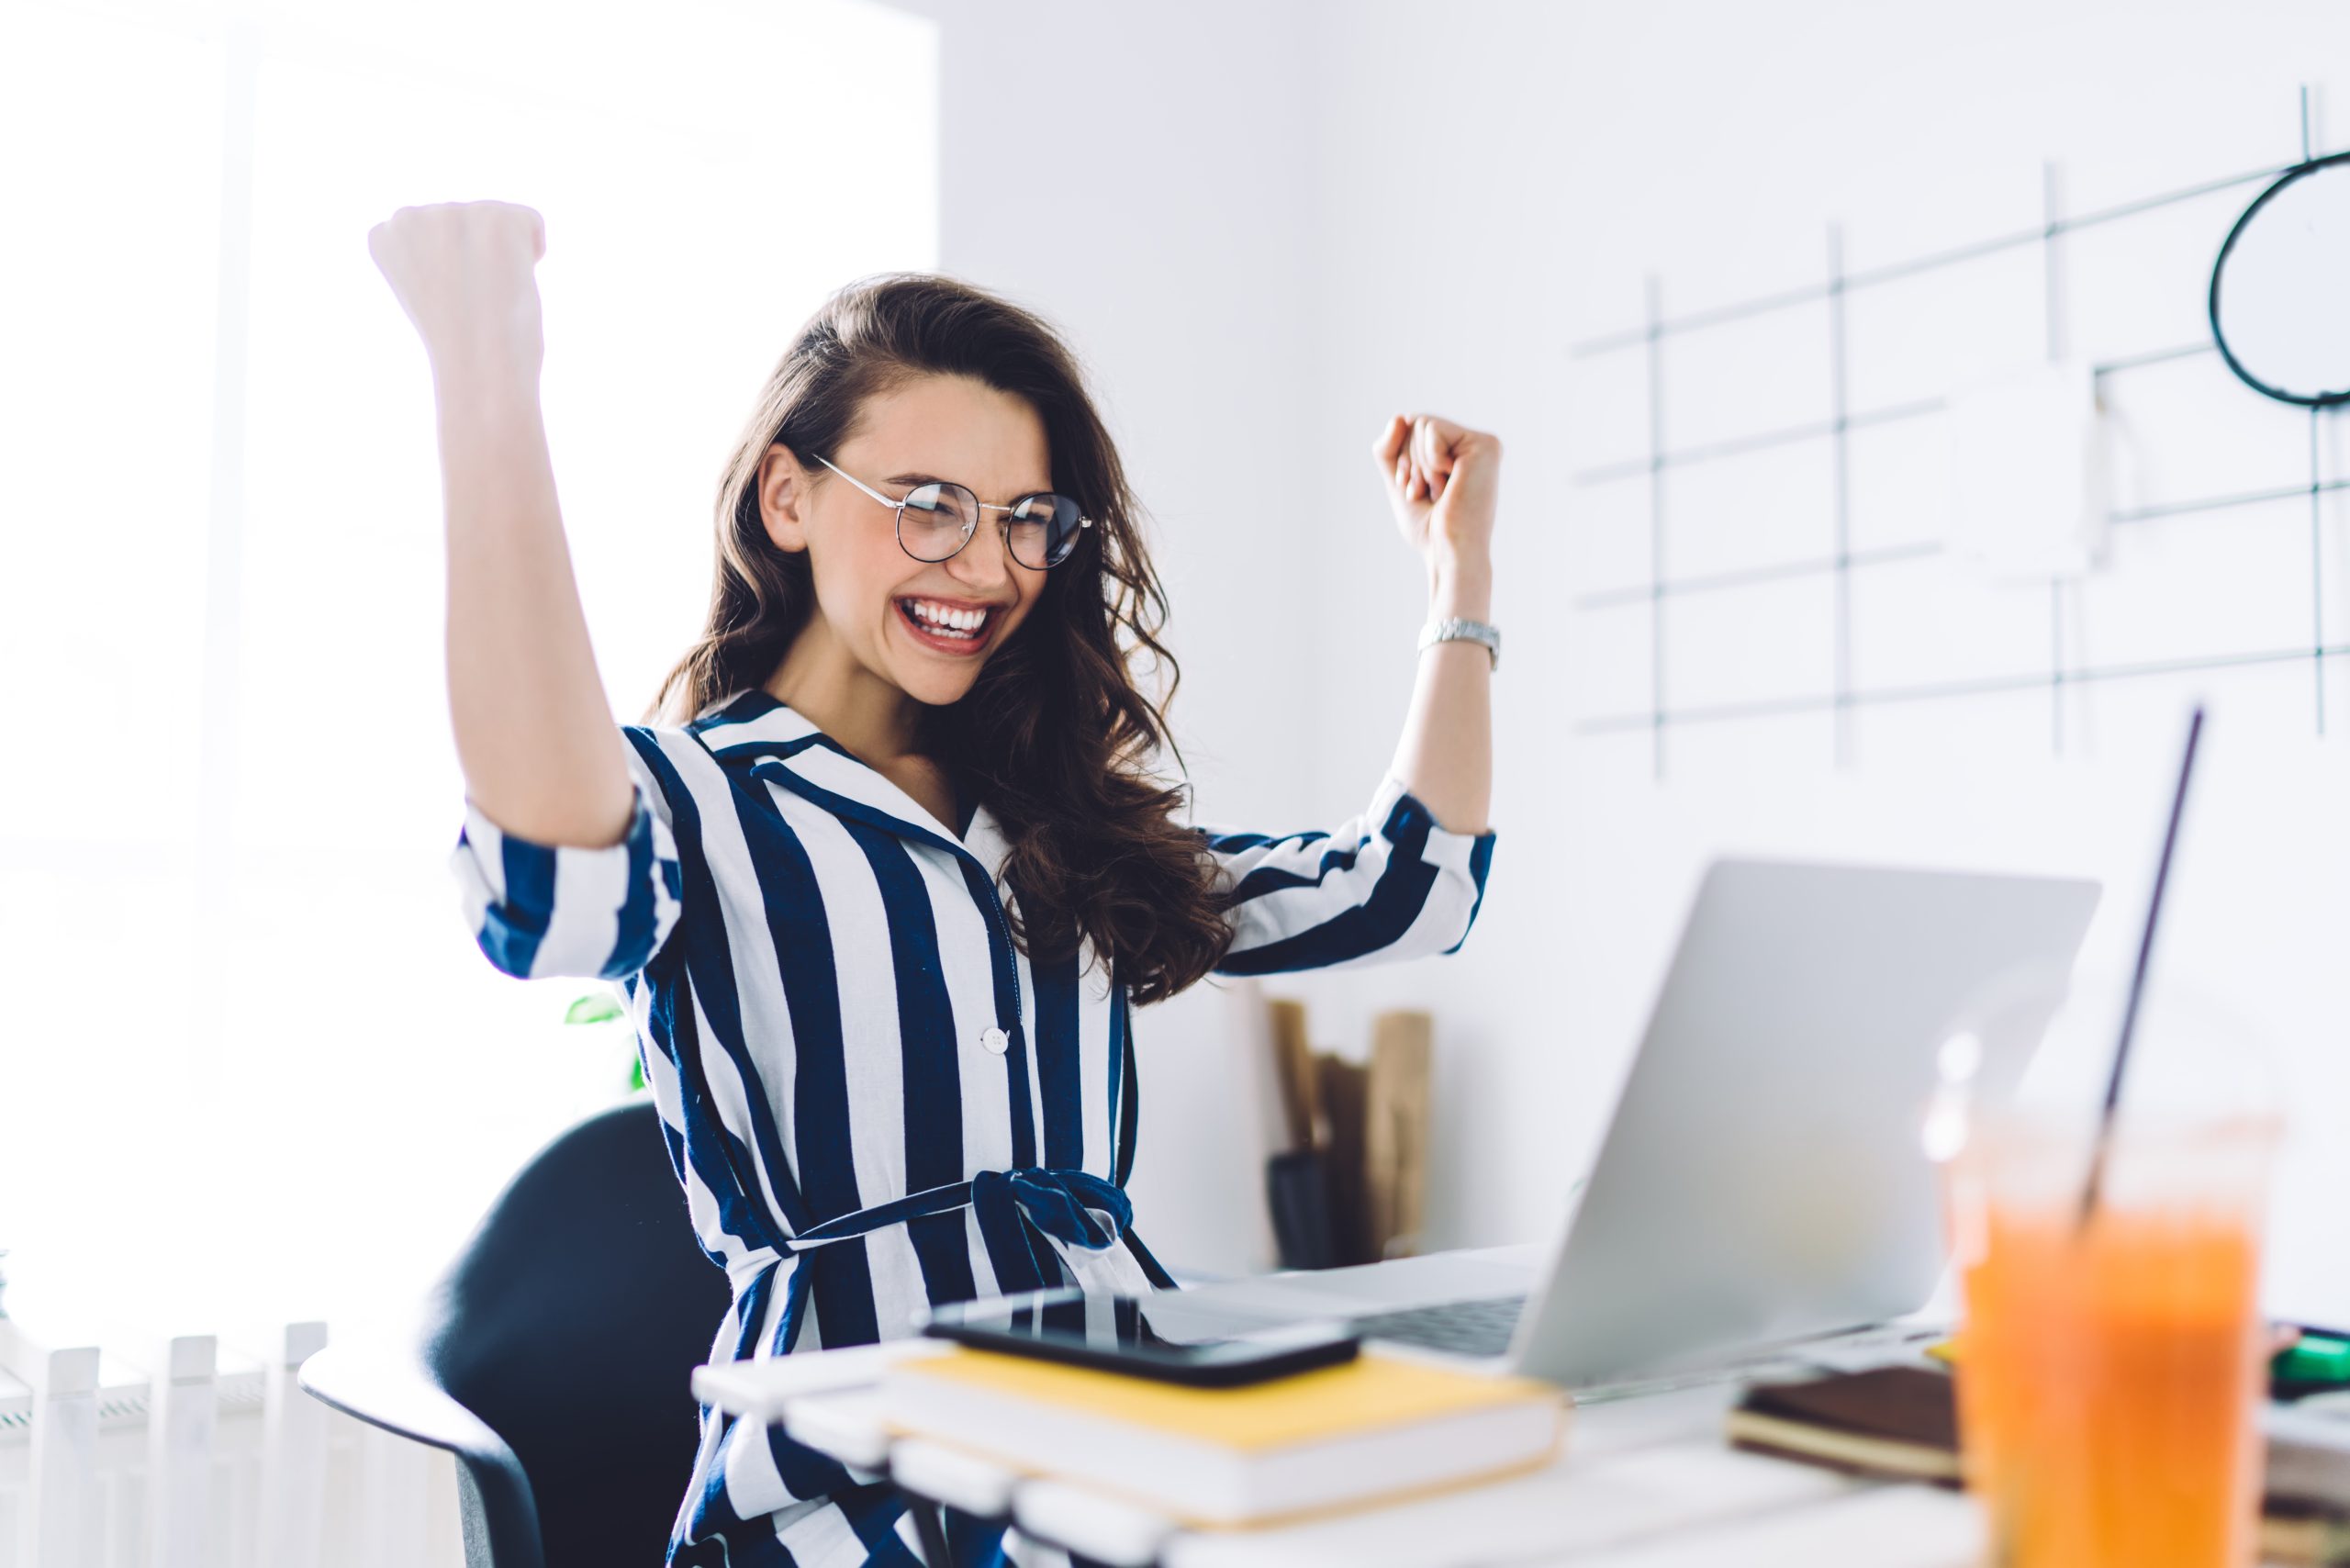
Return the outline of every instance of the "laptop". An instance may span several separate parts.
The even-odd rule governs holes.
[[[1410,1345],[1463,1364],[1541,1377],[1575,1390],[1669,1375],[1893,1321],[1925,1306],[1944,1268],[1936,1174],[1920,1138],[1943,1032],[1982,990],[2020,966],[2070,968],[2099,895],[2095,881],[1736,859],[1712,864],[1696,893],[1596,1160],[1562,1231],[1548,1248],[1493,1249],[1201,1285],[1152,1299],[1153,1327],[1184,1339],[1307,1320],[1344,1319],[1364,1338]],[[1985,1042],[1977,1091],[1996,1100],[2013,1092],[2032,1044],[2011,1033]]]

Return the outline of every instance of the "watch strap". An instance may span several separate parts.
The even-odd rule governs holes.
[[[1497,670],[1500,644],[1500,632],[1498,627],[1489,622],[1462,617],[1449,617],[1428,623],[1421,632],[1417,645],[1421,652],[1437,642],[1449,640],[1466,640],[1477,642],[1485,646],[1491,658],[1491,667]]]

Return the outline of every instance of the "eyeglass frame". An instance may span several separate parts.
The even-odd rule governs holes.
[[[919,556],[905,545],[902,535],[902,514],[911,498],[893,500],[850,475],[819,454],[816,460],[872,498],[894,510],[893,535],[908,557],[930,564],[951,559],[967,546],[977,532],[978,518],[964,532],[962,542],[946,555],[934,559]],[[943,485],[950,484],[970,495],[977,508],[1010,513],[1017,509],[1020,503],[1042,495],[1060,495],[1049,490],[1029,492],[1015,498],[1010,506],[981,501],[970,487],[955,481],[924,481]],[[1043,572],[1066,562],[1075,552],[1075,535],[1069,550],[1058,560],[1041,566],[1030,566],[1011,549],[1006,523],[1006,556],[1024,569]],[[1080,529],[1092,529],[1095,521],[1080,511]]]

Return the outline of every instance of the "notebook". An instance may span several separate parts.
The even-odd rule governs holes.
[[[888,1368],[879,1389],[882,1419],[890,1428],[965,1448],[1014,1469],[1084,1484],[1197,1527],[1260,1525],[1469,1483],[1537,1466],[1554,1455],[1564,1433],[1567,1406],[1558,1388],[1538,1381],[1491,1377],[1369,1352],[1348,1363],[1236,1388],[1199,1388],[959,1347],[953,1353],[902,1361]]]
[[[1953,1378],[1944,1372],[1897,1364],[1796,1383],[1756,1384],[1746,1391],[1726,1418],[1727,1433],[1737,1447],[1869,1474],[1958,1485],[1961,1476]],[[2306,1425],[2281,1431],[2273,1421],[2269,1429],[2260,1547],[2264,1562],[2293,1564],[2350,1564],[2350,1421],[2335,1435]]]

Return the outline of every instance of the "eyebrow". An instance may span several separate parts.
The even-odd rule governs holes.
[[[930,483],[961,483],[946,479],[938,476],[918,472],[895,475],[883,482],[893,485],[915,485]],[[1015,500],[1030,496],[1055,493],[1048,486],[1017,492],[1012,498]]]

